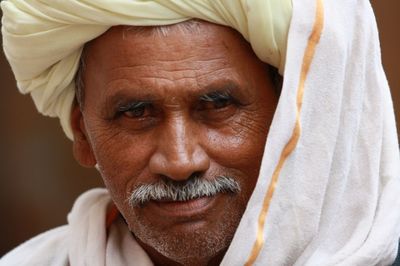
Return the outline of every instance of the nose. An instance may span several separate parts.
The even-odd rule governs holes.
[[[198,132],[183,118],[175,118],[175,119],[167,121],[161,129],[156,150],[152,155],[149,162],[149,169],[154,174],[164,176],[176,181],[183,181],[191,177],[192,175],[202,173],[208,169],[210,165],[210,160],[206,152],[200,144]]]

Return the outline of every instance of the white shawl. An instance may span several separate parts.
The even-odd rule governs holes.
[[[292,18],[288,37],[282,93],[268,136],[258,182],[232,242],[221,265],[344,265],[355,266],[389,265],[395,259],[400,231],[400,158],[391,98],[381,61],[377,29],[372,10],[368,0],[294,0]],[[40,11],[29,9],[35,4],[51,1],[27,1],[3,1],[2,6],[4,13],[3,23],[4,45],[7,57],[12,55],[11,64],[21,87],[38,88],[52,86],[61,91],[56,96],[50,91],[33,95],[36,101],[63,111],[74,97],[60,87],[69,85],[77,64],[78,57],[64,51],[58,51],[48,57],[70,58],[72,72],[67,76],[61,72],[58,63],[32,80],[18,80],[19,75],[31,74],[32,69],[23,67],[23,52],[19,58],[18,47],[11,46],[30,34],[9,21],[22,12],[33,16],[23,22],[29,24],[31,19],[46,16],[49,29],[43,36],[57,36],[57,30],[63,32],[64,28],[52,28],[53,24],[63,23],[67,20],[79,24],[79,28],[70,26],[80,41],[85,41],[86,36],[93,36],[104,32],[104,27],[88,27],[81,25],[89,20],[93,22],[96,8],[93,1],[52,1],[66,8],[61,11],[50,8]],[[103,265],[115,258],[124,258],[126,249],[124,245],[112,249],[112,253],[106,253],[112,242],[98,232],[105,231],[104,225],[84,227],[92,223],[83,223],[77,227],[70,225],[72,232],[68,233],[83,248],[89,249],[94,253],[70,252],[72,265],[82,265],[77,261],[88,260],[94,256],[105,254],[105,259],[89,265]],[[198,17],[208,12],[206,1],[188,1],[194,4],[186,7],[191,16]],[[158,1],[171,4],[165,6],[166,10],[156,9],[142,15],[153,18],[159,16],[159,12],[172,12],[185,1]],[[221,1],[216,1],[223,6],[238,3],[242,6],[269,1],[263,0]],[[128,2],[148,3],[153,1],[128,1],[118,0],[111,5],[120,12],[125,11]],[[75,15],[76,10],[68,10],[69,2],[83,4],[86,12]],[[71,41],[70,51],[80,51],[81,47]],[[59,83],[50,84],[46,77],[58,77]],[[134,265],[136,260],[147,257],[143,254],[129,261]],[[31,43],[30,48],[34,52],[38,49],[46,50]],[[83,242],[79,240],[89,237],[93,236],[95,240]],[[130,241],[126,241],[127,248],[134,244]],[[39,66],[42,58],[34,58]],[[86,214],[104,216],[104,210],[101,214],[90,213]],[[19,29],[18,33],[11,33],[15,28]],[[70,96],[59,97],[65,92]],[[77,231],[87,234],[83,237]],[[236,17],[228,16],[235,22]]]

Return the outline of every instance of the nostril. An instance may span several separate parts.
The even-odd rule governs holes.
[[[183,184],[188,182],[193,181],[196,179],[201,178],[204,174],[204,173],[200,171],[196,171],[189,175],[185,178],[183,178],[179,180],[172,177],[170,177],[166,175],[160,175],[160,178],[163,179],[164,182],[171,182],[177,184]]]
[[[195,171],[197,172],[193,172],[188,178],[188,180],[199,178],[203,175],[203,173],[199,171]]]

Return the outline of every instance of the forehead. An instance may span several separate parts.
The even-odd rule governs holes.
[[[257,58],[249,45],[238,32],[230,28],[201,21],[191,21],[173,25],[160,27],[140,27],[118,26],[110,28],[107,32],[87,45],[85,53],[86,63],[85,78],[85,94],[91,94],[96,99],[100,99],[99,96],[109,97],[121,91],[129,91],[129,94],[157,94],[162,97],[160,93],[173,94],[181,96],[185,94],[190,95],[214,86],[219,86],[233,82],[246,90],[263,81],[259,77],[265,80],[265,69],[266,65]]]
[[[90,47],[106,46],[107,44],[119,42],[124,43],[134,41],[138,42],[145,41],[156,41],[170,37],[171,38],[194,38],[196,36],[205,40],[210,40],[221,39],[219,40],[234,38],[242,40],[246,43],[240,33],[233,29],[232,28],[204,21],[196,20],[188,20],[183,22],[169,25],[153,26],[127,26],[121,25],[112,27],[103,34],[89,43]]]
[[[114,63],[119,64],[138,64],[142,61],[150,65],[155,61],[160,64],[164,59],[170,66],[173,61],[177,62],[184,60],[190,62],[201,61],[201,56],[206,59],[215,58],[224,59],[225,63],[230,64],[236,63],[235,60],[240,61],[244,58],[256,58],[250,46],[239,33],[231,28],[202,21],[196,21],[190,20],[178,24],[163,26],[140,27],[134,26],[118,26],[112,27],[105,33],[85,46],[85,53],[88,60],[96,61],[96,64],[102,62],[98,66],[109,66]]]

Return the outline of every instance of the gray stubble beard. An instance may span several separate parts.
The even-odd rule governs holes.
[[[215,222],[213,228],[205,228],[196,229],[190,232],[177,234],[167,230],[158,230],[151,225],[148,221],[139,217],[132,226],[131,230],[137,238],[147,245],[151,247],[164,256],[170,259],[185,265],[206,265],[210,259],[214,257],[229,246],[244,211],[245,206],[226,206],[219,220]],[[167,180],[161,180],[157,183],[141,185],[134,189],[129,198],[129,202],[132,207],[141,207],[151,200],[185,201],[208,196],[215,196],[219,193],[226,193],[228,197],[233,196],[240,191],[240,186],[236,180],[230,177],[223,176],[219,176],[212,180],[206,180],[199,177],[196,177],[185,182],[178,182]]]

